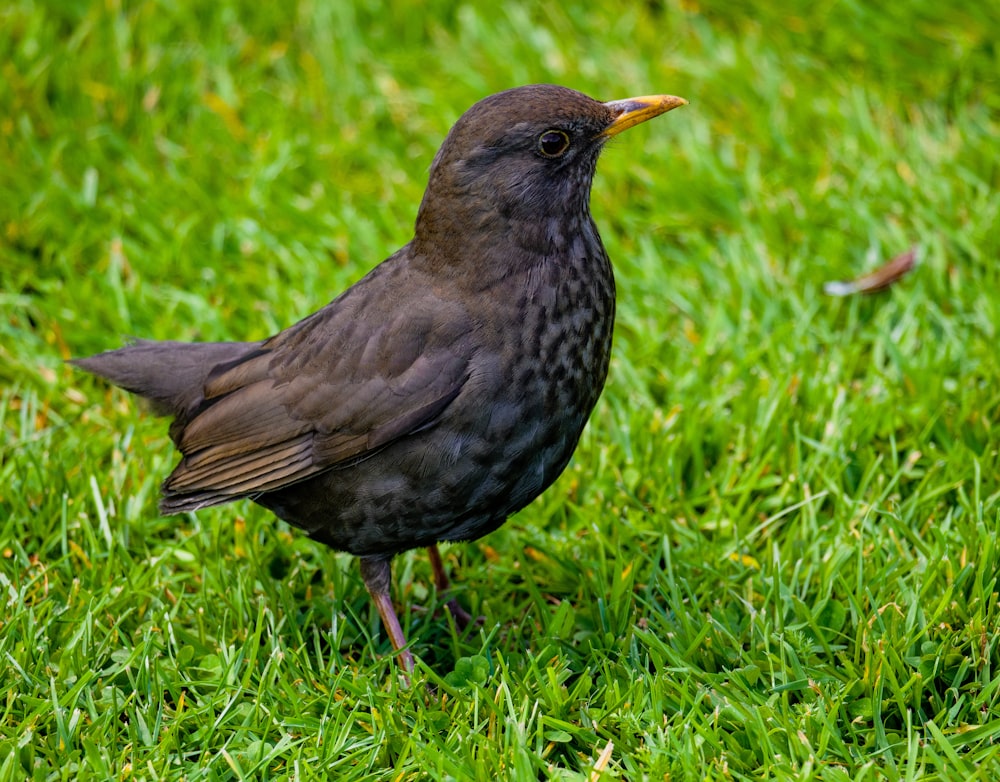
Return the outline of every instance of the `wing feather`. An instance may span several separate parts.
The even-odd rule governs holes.
[[[387,313],[376,289],[365,298],[366,283],[374,273],[316,314],[272,338],[243,359],[218,366],[209,373],[204,390],[204,404],[188,419],[177,441],[184,458],[164,484],[163,510],[170,513],[225,502],[235,498],[278,489],[330,469],[362,459],[401,438],[432,425],[461,391],[470,374],[474,321],[463,309],[430,296],[415,299],[423,305]]]

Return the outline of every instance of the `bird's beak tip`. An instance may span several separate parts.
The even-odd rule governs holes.
[[[649,95],[611,101],[604,104],[616,115],[610,125],[600,134],[606,138],[614,136],[623,131],[678,107],[689,104],[686,99],[671,95]]]

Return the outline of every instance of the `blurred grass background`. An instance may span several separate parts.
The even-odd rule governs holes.
[[[886,7],[849,2],[632,4],[293,3],[11,2],[0,8],[0,584],[6,602],[0,618],[0,779],[995,779],[1000,776],[998,480],[1000,237],[1000,9],[909,0]],[[464,603],[487,622],[464,638],[447,624],[420,552],[396,559],[396,599],[420,666],[413,689],[402,688],[351,561],[306,540],[248,503],[168,520],[156,514],[157,487],[174,462],[164,426],[122,395],[68,369],[62,360],[116,346],[125,338],[260,339],[312,312],[408,239],[431,159],[452,122],[477,99],[507,87],[547,80],[608,99],[666,91],[687,97],[692,105],[626,134],[603,154],[592,207],[617,270],[620,309],[611,379],[570,469],[550,491],[489,538],[445,550]],[[915,244],[923,263],[891,291],[870,298],[828,299],[821,284],[860,275]]]

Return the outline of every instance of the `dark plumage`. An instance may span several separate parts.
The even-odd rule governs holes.
[[[434,161],[411,241],[318,312],[263,342],[198,344],[142,341],[73,363],[153,402],[156,411],[173,417],[169,435],[184,456],[163,485],[162,513],[190,511],[248,497],[325,544],[361,557],[362,574],[396,648],[406,643],[389,599],[389,562],[395,553],[444,541],[475,539],[493,530],[546,489],[564,469],[602,389],[608,369],[615,305],[613,272],[589,210],[589,192],[599,152],[611,135],[685,103],[668,95],[602,103],[561,86],[535,85],[498,93],[475,104],[455,123]],[[446,583],[435,549],[431,557],[440,586]],[[404,666],[413,663],[404,648]]]

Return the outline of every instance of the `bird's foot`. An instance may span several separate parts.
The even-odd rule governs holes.
[[[450,581],[444,567],[440,553],[436,544],[427,548],[435,584],[440,597],[446,597],[451,588]],[[484,616],[474,617],[460,605],[456,598],[447,599],[446,607],[460,632],[464,632],[470,625],[475,626],[481,625],[486,621]]]
[[[470,625],[477,627],[482,626],[485,622],[485,616],[481,615],[474,617],[460,605],[457,599],[453,598],[446,602],[446,607],[453,619],[459,631],[464,632]]]

